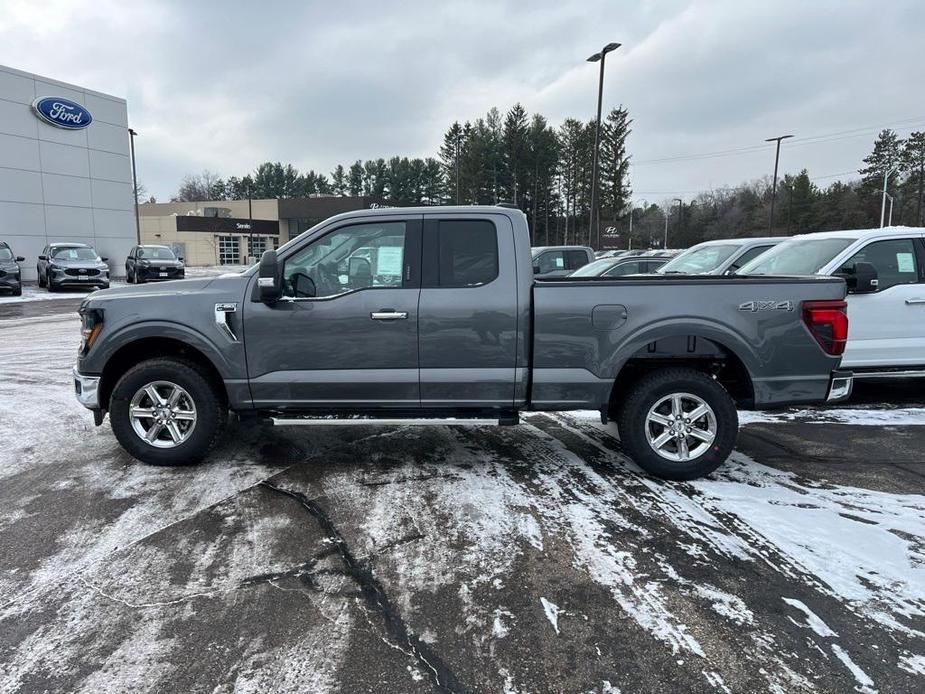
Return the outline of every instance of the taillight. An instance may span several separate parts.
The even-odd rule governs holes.
[[[846,346],[848,331],[847,303],[842,300],[828,300],[824,301],[806,301],[802,303],[802,318],[808,329],[825,352],[834,356],[842,355]]]

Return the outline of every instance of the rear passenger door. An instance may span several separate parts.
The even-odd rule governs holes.
[[[419,320],[420,395],[423,408],[511,408],[514,398],[517,339],[517,290],[513,231],[508,218],[502,215],[467,219],[464,215],[425,217],[423,232],[422,286],[418,312]]]

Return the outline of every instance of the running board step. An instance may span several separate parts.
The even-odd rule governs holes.
[[[308,417],[292,418],[270,417],[274,426],[354,426],[358,425],[373,426],[509,426],[519,424],[518,417],[510,417],[498,419],[472,418],[374,418],[367,417],[341,418]]]

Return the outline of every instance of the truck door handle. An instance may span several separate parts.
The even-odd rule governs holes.
[[[925,304],[925,298],[909,298],[905,300],[906,305],[921,304]]]
[[[384,309],[377,312],[372,312],[369,317],[373,320],[404,320],[408,318],[408,313],[395,311],[394,309]]]

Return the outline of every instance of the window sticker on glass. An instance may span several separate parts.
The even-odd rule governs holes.
[[[402,271],[403,248],[400,246],[386,246],[378,248],[377,263],[377,274],[382,275],[401,275]]]
[[[557,269],[562,269],[564,266],[564,258],[561,256],[559,256],[555,258],[555,264]]]
[[[911,273],[915,272],[914,254],[907,252],[898,252],[896,254],[897,266],[898,272],[905,273]]]

